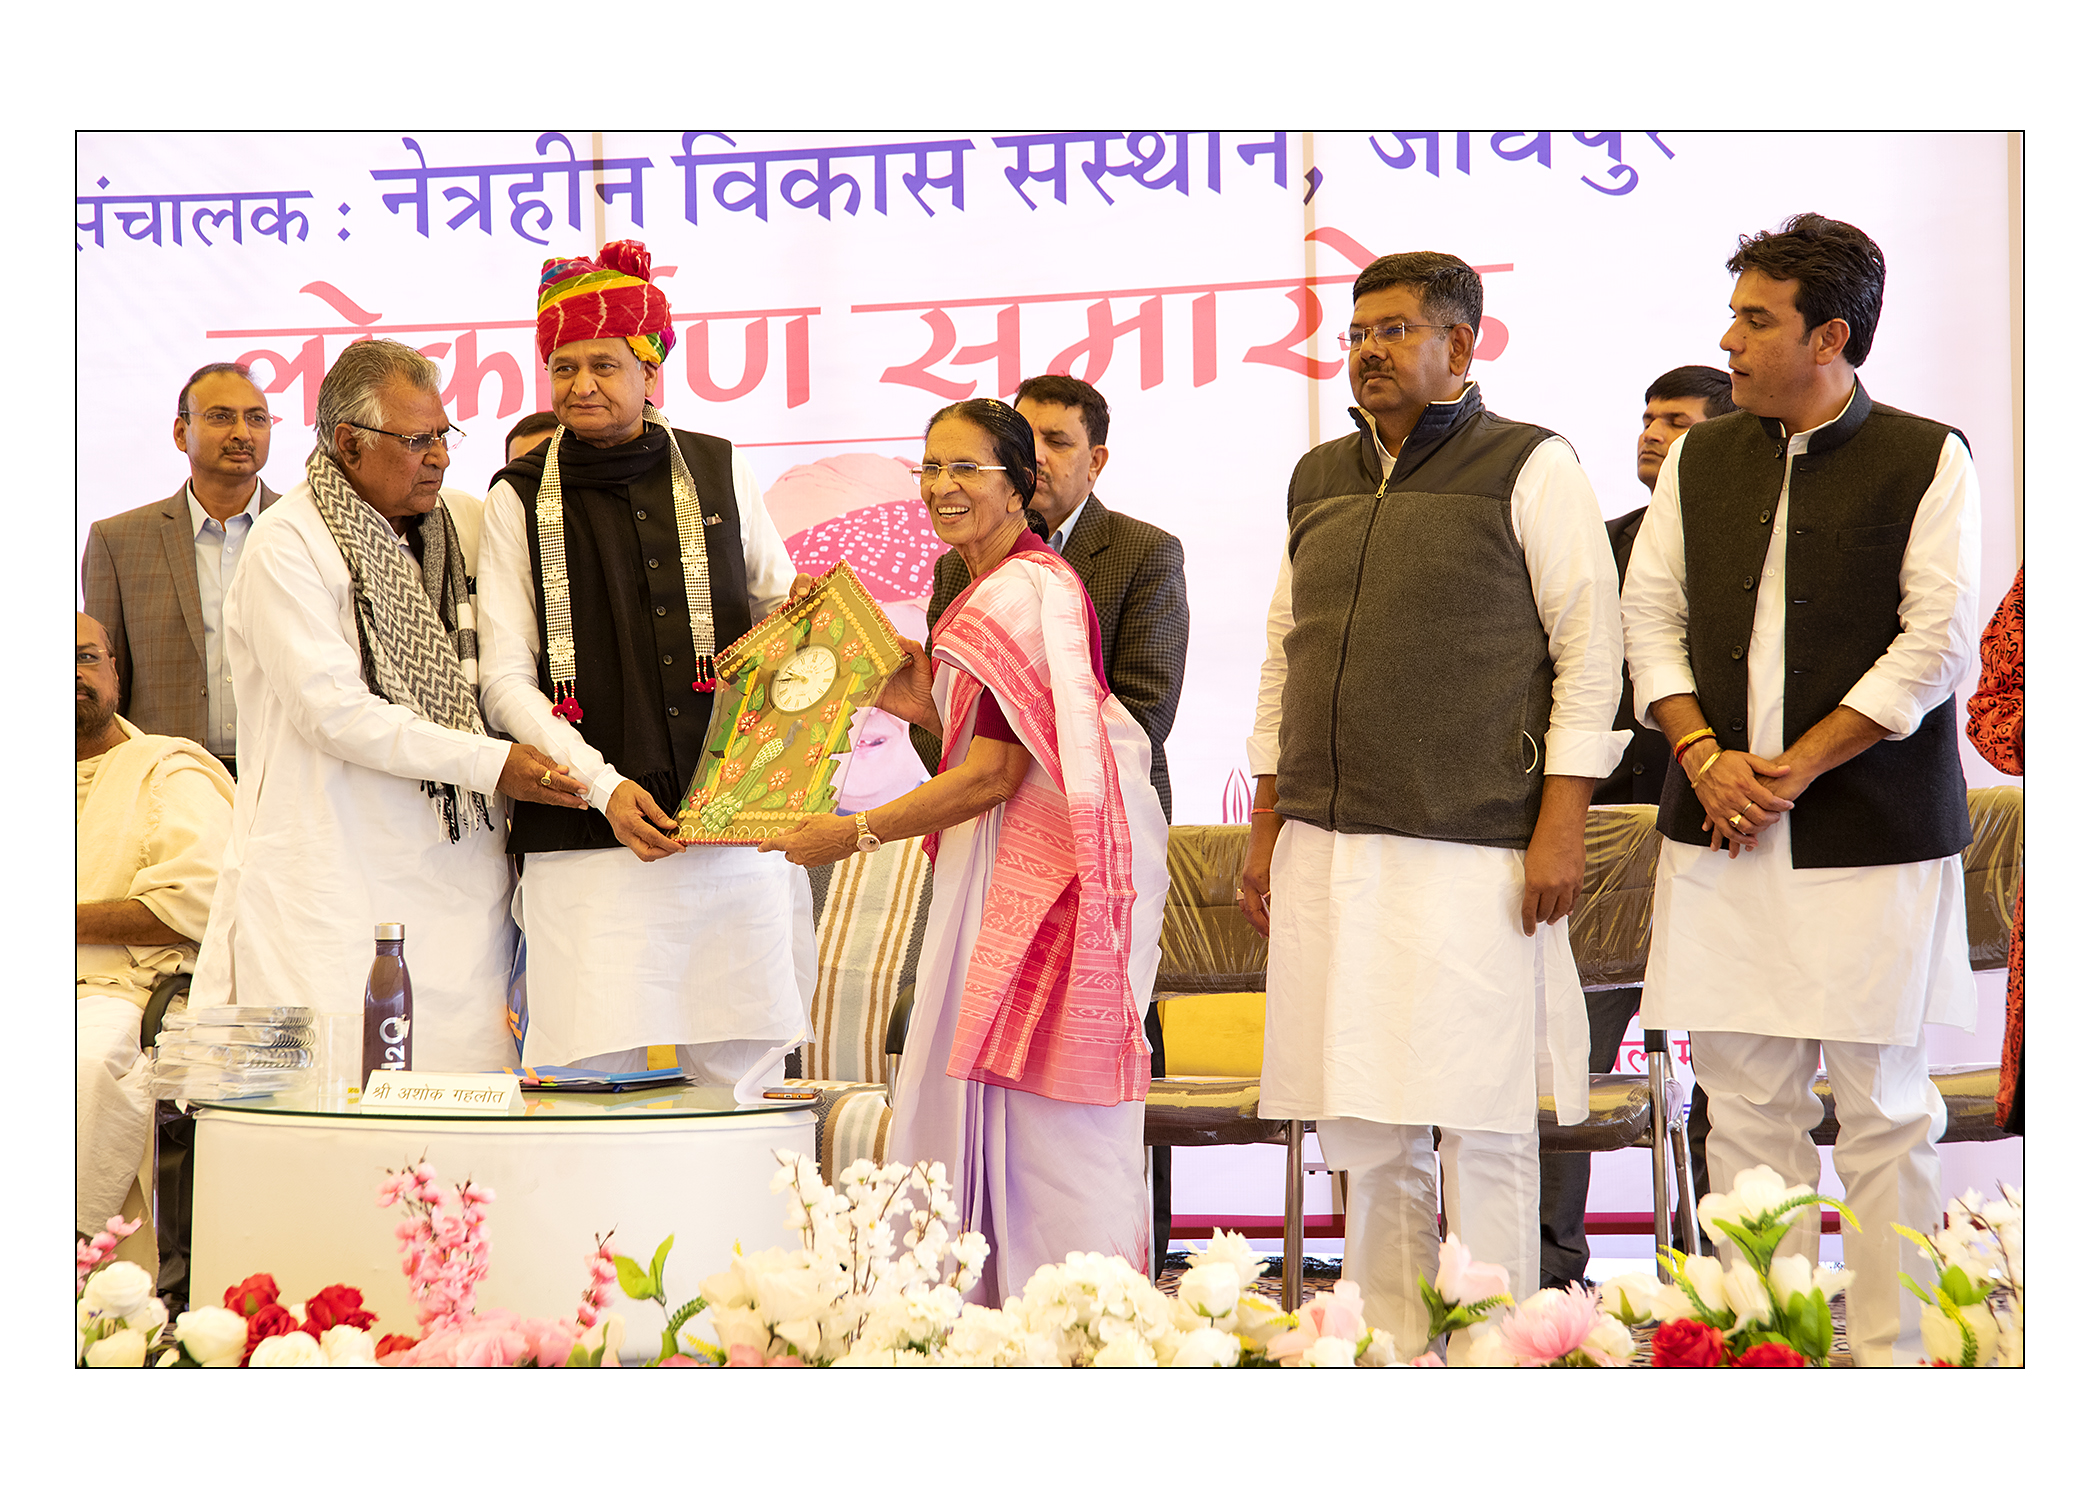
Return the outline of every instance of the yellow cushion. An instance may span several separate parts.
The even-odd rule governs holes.
[[[1213,994],[1163,995],[1158,998],[1166,1053],[1166,1070],[1169,1074],[1214,1077],[1257,1077],[1261,1073],[1265,998],[1263,991]]]

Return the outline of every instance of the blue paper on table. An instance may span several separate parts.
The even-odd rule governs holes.
[[[576,1092],[612,1092],[651,1087],[685,1081],[683,1072],[678,1067],[622,1072],[616,1072],[568,1067],[544,1067],[529,1069],[521,1067],[501,1070],[520,1078],[522,1089]]]

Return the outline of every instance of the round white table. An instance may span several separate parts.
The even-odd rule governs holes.
[[[490,1270],[478,1288],[477,1307],[539,1317],[572,1318],[588,1282],[587,1263],[597,1234],[616,1230],[615,1249],[645,1266],[665,1235],[677,1237],[664,1271],[672,1307],[696,1295],[699,1280],[727,1268],[735,1242],[747,1252],[797,1242],[786,1226],[787,1200],[770,1192],[778,1148],[813,1155],[814,1112],[808,1104],[772,1102],[738,1107],[727,1088],[675,1085],[616,1094],[525,1093],[525,1113],[509,1116],[363,1112],[355,1103],[323,1108],[312,1091],[252,1100],[197,1103],[191,1297],[197,1305],[211,1304],[252,1273],[270,1273],[288,1304],[335,1283],[355,1286],[379,1318],[373,1334],[419,1332],[395,1230],[404,1213],[375,1201],[383,1175],[423,1159],[445,1185],[468,1181],[489,1188]],[[615,1286],[609,1309],[627,1320],[622,1352],[631,1362],[660,1353],[663,1316],[653,1304],[630,1301]],[[710,1329],[703,1313],[685,1329],[704,1338]]]

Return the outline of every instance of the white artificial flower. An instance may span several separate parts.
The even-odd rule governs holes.
[[[150,1344],[157,1342],[161,1330],[168,1321],[168,1311],[163,1301],[157,1297],[150,1297],[136,1310],[124,1319],[126,1326],[141,1332]]]
[[[376,1343],[370,1331],[343,1324],[337,1324],[324,1331],[318,1341],[327,1364],[331,1367],[376,1367]]]
[[[1599,1317],[1579,1347],[1579,1352],[1601,1367],[1623,1367],[1629,1365],[1634,1352],[1634,1340],[1627,1325],[1615,1317]]]
[[[1091,1361],[1093,1367],[1156,1367],[1157,1360],[1150,1343],[1138,1334],[1135,1329],[1125,1327],[1119,1329],[1104,1342]]]
[[[1303,1357],[1303,1367],[1339,1368],[1354,1367],[1356,1356],[1355,1343],[1349,1340],[1328,1336],[1322,1336],[1314,1341]]]
[[[1252,1251],[1245,1236],[1235,1232],[1215,1230],[1213,1237],[1206,1247],[1191,1258],[1190,1267],[1221,1263],[1232,1266],[1238,1279],[1238,1289],[1245,1289],[1254,1286],[1259,1278],[1263,1263],[1262,1258]]]
[[[1295,1326],[1297,1321],[1277,1303],[1268,1298],[1256,1295],[1243,1295],[1238,1304],[1235,1330],[1245,1348],[1262,1353],[1273,1338]]]
[[[1453,1335],[1452,1342],[1454,1355],[1453,1364],[1462,1367],[1487,1368],[1508,1368],[1514,1366],[1515,1360],[1504,1341],[1498,1324],[1489,1323],[1472,1326]],[[1469,1333],[1472,1338],[1464,1340],[1463,1335]]]
[[[1725,1279],[1725,1269],[1717,1258],[1705,1256],[1687,1256],[1682,1269],[1682,1278],[1690,1293],[1709,1309],[1717,1313],[1729,1308]]]
[[[1960,1324],[1936,1307],[1926,1307],[1921,1310],[1921,1327],[1927,1364],[1944,1360],[1948,1365],[1962,1365],[1963,1343]],[[1988,1365],[1997,1349],[1998,1325],[1987,1303],[1961,1306],[1962,1319],[1976,1339],[1977,1348],[1975,1367]]]
[[[2024,1366],[2024,1343],[2023,1312],[2018,1303],[1993,1309],[1998,1331],[1997,1344],[1997,1362],[2002,1369]]]
[[[267,1338],[260,1341],[249,1359],[249,1368],[277,1368],[326,1367],[328,1363],[319,1343],[313,1336],[298,1330],[286,1334]]]
[[[1357,1361],[1360,1366],[1370,1368],[1384,1368],[1398,1364],[1397,1350],[1392,1335],[1385,1330],[1373,1328]]]
[[[79,1300],[81,1309],[88,1315],[126,1319],[141,1309],[154,1295],[154,1276],[142,1266],[133,1262],[120,1260],[106,1264],[87,1279]]]
[[[754,1298],[742,1270],[741,1257],[733,1261],[729,1269],[704,1279],[699,1283],[699,1291],[710,1309],[724,1306],[750,1305]]]
[[[246,1348],[247,1323],[240,1315],[222,1306],[206,1306],[189,1309],[175,1318],[176,1338],[192,1361],[205,1368],[238,1368]]]
[[[1204,1327],[1190,1332],[1183,1340],[1179,1349],[1170,1362],[1176,1368],[1234,1367],[1238,1364],[1241,1351],[1239,1341],[1232,1335],[1216,1328]]]
[[[136,1368],[145,1366],[148,1344],[143,1334],[137,1330],[121,1328],[85,1348],[85,1363],[92,1368]]]
[[[1787,1307],[1794,1295],[1811,1296],[1815,1286],[1814,1269],[1806,1257],[1796,1254],[1774,1256],[1770,1276],[1771,1300],[1776,1307]]]
[[[1661,1284],[1650,1303],[1650,1315],[1659,1323],[1696,1318],[1696,1312],[1681,1286],[1675,1283]]]
[[[1808,1195],[1813,1190],[1804,1184],[1788,1184],[1771,1166],[1760,1164],[1739,1172],[1732,1187],[1732,1195],[1739,1202],[1746,1217],[1760,1217],[1772,1212],[1789,1199]],[[1786,1217],[1791,1219],[1798,1208]]]
[[[771,1339],[765,1322],[753,1307],[745,1306],[711,1306],[706,1309],[712,1320],[715,1337],[711,1341],[726,1352],[736,1345],[746,1345],[763,1355],[769,1350]]]
[[[1179,1299],[1201,1316],[1208,1319],[1227,1318],[1235,1312],[1241,1289],[1246,1283],[1241,1280],[1239,1268],[1227,1259],[1191,1265],[1182,1277],[1178,1289]]]
[[[1731,1193],[1713,1192],[1701,1198],[1697,1207],[1697,1217],[1709,1241],[1717,1243],[1725,1238],[1718,1226],[1721,1222],[1740,1223],[1749,1217],[1742,1203]]]
[[[1739,1260],[1724,1273],[1723,1285],[1728,1307],[1736,1313],[1735,1328],[1740,1329],[1750,1323],[1769,1322],[1772,1315],[1771,1299],[1755,1265],[1746,1258]]]
[[[1656,1276],[1640,1272],[1630,1272],[1610,1278],[1599,1286],[1600,1307],[1603,1312],[1625,1323],[1641,1323],[1650,1319],[1661,1284]]]
[[[1827,1301],[1845,1290],[1852,1283],[1855,1274],[1851,1269],[1824,1267],[1819,1264],[1814,1268],[1812,1275],[1814,1286],[1823,1293]]]

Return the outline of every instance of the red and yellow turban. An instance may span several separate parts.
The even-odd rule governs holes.
[[[537,310],[537,350],[543,366],[559,346],[583,340],[624,337],[639,359],[661,366],[675,342],[667,298],[649,282],[652,259],[642,242],[622,239],[605,245],[597,258],[549,259],[543,263]]]

